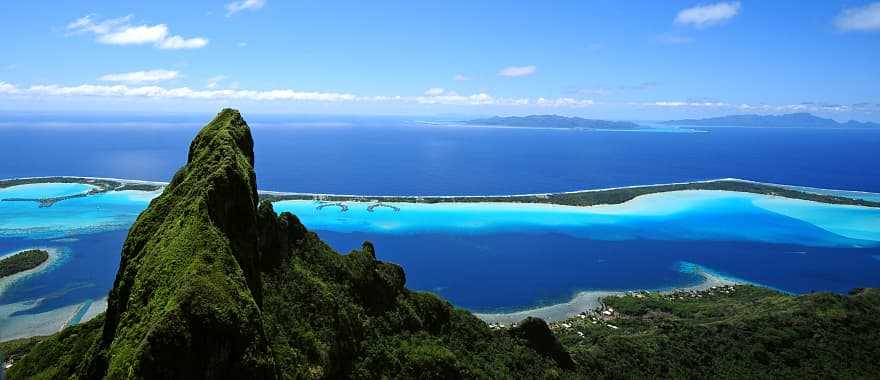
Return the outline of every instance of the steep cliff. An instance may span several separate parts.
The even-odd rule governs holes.
[[[10,378],[311,378],[380,378],[559,377],[565,373],[559,363],[570,369],[571,359],[548,329],[532,329],[527,335],[493,331],[470,313],[455,308],[432,295],[406,290],[404,272],[399,266],[378,261],[370,243],[346,255],[337,254],[289,213],[277,215],[269,202],[258,205],[251,132],[238,111],[225,108],[191,143],[188,162],[135,222],[124,245],[120,265],[105,315],[94,321],[68,329],[37,344],[9,370]],[[547,353],[535,347],[553,347]]]

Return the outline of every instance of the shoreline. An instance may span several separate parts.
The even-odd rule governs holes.
[[[36,267],[10,275],[0,279],[0,295],[4,295],[7,290],[18,282],[27,278],[33,275],[39,274],[50,269],[59,263],[62,258],[62,253],[61,249],[54,247],[30,247],[17,250],[6,254],[0,255],[0,259],[6,258],[25,251],[34,249],[45,250],[48,254],[48,259]]]
[[[679,270],[685,273],[694,273],[702,277],[702,281],[694,285],[655,289],[605,290],[588,290],[579,292],[567,302],[523,310],[504,313],[486,313],[472,312],[478,318],[491,325],[508,326],[519,322],[528,317],[535,317],[543,319],[548,323],[562,321],[576,316],[580,314],[593,311],[603,307],[602,299],[609,296],[616,296],[644,292],[657,292],[663,294],[670,294],[680,292],[691,292],[702,291],[721,286],[743,285],[752,283],[747,281],[721,275],[695,264],[683,263]]]
[[[811,190],[816,191],[835,191],[880,196],[880,192],[860,190],[822,188],[809,186],[776,183],[772,182],[763,182],[733,177],[721,177],[712,179],[632,185],[597,188],[590,188],[566,191],[531,193],[500,194],[460,195],[404,195],[382,194],[354,194],[303,192],[270,190],[258,190],[259,194],[277,195],[328,196],[360,198],[374,197],[379,198],[443,198],[447,199],[462,198],[511,198],[544,196],[564,194],[575,194],[648,188],[662,186],[701,184],[708,184],[723,181],[727,181],[777,187],[803,191]],[[0,188],[4,188],[3,183],[14,181],[34,181],[20,184],[24,185],[34,183],[52,183],[52,179],[113,181],[128,184],[151,185],[165,187],[170,182],[129,179],[109,177],[71,176],[64,176],[44,176],[9,178],[0,178]],[[86,182],[76,182],[79,183],[90,184]]]

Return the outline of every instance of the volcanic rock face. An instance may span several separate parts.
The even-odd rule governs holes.
[[[269,351],[259,307],[261,291],[256,210],[258,199],[253,168],[253,143],[248,126],[237,111],[225,109],[191,143],[187,165],[179,170],[161,196],[155,199],[134,224],[124,245],[120,267],[109,300],[102,335],[85,373],[90,378],[139,376],[148,377],[236,377],[240,378],[271,377],[273,361]]]
[[[123,248],[121,264],[109,296],[107,314],[82,325],[71,327],[33,347],[10,371],[10,378],[160,378],[164,379],[363,378],[531,378],[558,377],[572,360],[543,322],[519,335],[493,331],[470,313],[455,308],[435,296],[406,290],[403,268],[376,260],[373,245],[366,241],[361,249],[342,256],[332,250],[290,213],[275,214],[270,202],[259,203],[254,172],[253,141],[248,127],[237,110],[224,109],[191,143],[188,161],[158,198],[154,199],[132,227]]]

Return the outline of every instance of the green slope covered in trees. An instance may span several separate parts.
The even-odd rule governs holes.
[[[258,205],[251,134],[239,112],[225,109],[197,135],[191,146],[188,162],[134,224],[123,247],[121,264],[104,315],[51,336],[0,343],[0,347],[12,360],[9,379],[270,378],[288,379],[387,378],[455,379],[460,378],[814,378],[837,377],[870,378],[880,373],[880,292],[874,289],[858,290],[851,295],[815,294],[795,297],[751,286],[715,289],[700,293],[648,294],[606,298],[607,313],[592,314],[549,326],[542,320],[530,318],[509,329],[492,329],[467,311],[456,308],[433,295],[407,290],[404,272],[399,266],[377,260],[371,243],[343,256],[333,251],[289,213],[276,214],[268,201]]]

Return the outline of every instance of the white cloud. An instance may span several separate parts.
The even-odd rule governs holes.
[[[122,25],[128,25],[133,16],[129,15],[122,17],[113,19],[109,19],[96,23],[93,19],[93,15],[90,14],[80,18],[68,24],[67,29],[72,33],[90,32],[99,35],[110,33],[110,31],[116,29]]]
[[[145,71],[141,71],[122,73],[108,74],[100,77],[99,80],[104,81],[118,82],[135,83],[153,83],[177,78],[179,75],[179,71],[161,70],[149,70]]]
[[[244,47],[248,46],[248,43],[246,42],[238,42],[237,45],[239,47]]]
[[[569,98],[496,98],[485,92],[481,92],[469,95],[461,95],[455,92],[437,88],[428,89],[424,95],[411,97],[403,96],[359,96],[347,93],[298,91],[291,89],[259,90],[219,89],[194,90],[188,87],[169,88],[153,85],[145,86],[81,84],[76,86],[48,85],[35,85],[25,88],[20,88],[10,83],[0,82],[0,94],[7,95],[77,97],[140,98],[167,99],[269,101],[316,102],[393,102],[409,104],[467,106],[482,106],[576,108],[594,105],[592,100]],[[220,76],[209,79],[209,85],[215,78],[218,82],[227,78]]]
[[[437,96],[441,95],[445,93],[445,90],[442,88],[431,88],[427,90],[424,93],[425,96]]]
[[[418,97],[415,99],[417,103],[424,104],[466,105],[485,105],[496,104],[496,99],[490,95],[485,93],[480,93],[469,95],[460,95],[454,92],[446,92],[439,94],[434,94]]]
[[[646,104],[650,105],[662,107],[727,107],[731,104],[720,102],[704,102],[682,101],[659,101],[655,102]]]
[[[118,45],[144,44],[149,43],[158,43],[164,40],[168,33],[168,29],[166,25],[162,24],[151,26],[146,25],[136,26],[127,26],[116,31],[103,34],[98,37],[98,41],[105,44]]]
[[[588,100],[569,98],[558,98],[554,99],[538,98],[536,104],[539,106],[557,108],[557,107],[574,108],[579,108],[584,107],[591,106],[595,104],[592,100]]]
[[[17,92],[17,87],[14,85],[4,82],[0,81],[0,94],[12,94]]]
[[[837,28],[844,31],[876,31],[880,30],[880,2],[875,2],[862,7],[849,8],[844,10],[834,19],[834,23]]]
[[[92,15],[87,15],[70,23],[67,28],[70,34],[92,33],[96,36],[99,43],[113,45],[133,45],[152,44],[159,49],[189,49],[205,47],[209,41],[202,37],[185,38],[178,35],[170,36],[169,29],[166,24],[146,25],[131,25],[132,16],[130,15],[124,17],[99,21],[95,21]]]
[[[441,88],[430,88],[424,92],[423,96],[416,97],[415,101],[420,104],[464,105],[467,106],[490,105],[497,106],[516,106],[555,107],[579,108],[595,104],[592,100],[569,98],[560,98],[550,99],[541,97],[534,100],[529,98],[496,98],[485,92],[481,92],[469,95],[461,95],[453,91],[448,91]]]
[[[696,6],[682,10],[678,13],[675,19],[675,23],[687,25],[690,24],[698,28],[706,27],[719,24],[729,20],[736,16],[740,12],[741,5],[738,0],[733,2],[721,2],[713,4],[703,5]]]
[[[473,79],[473,78],[470,77],[462,74],[455,74],[457,75],[453,76],[453,80],[458,81],[469,81]]]
[[[669,108],[712,108],[727,109],[734,111],[765,113],[818,112],[847,112],[853,110],[854,107],[838,104],[807,102],[795,104],[752,104],[746,103],[736,104],[718,101],[657,101],[646,103],[629,103],[629,105]]]
[[[192,49],[204,47],[208,44],[208,39],[198,37],[187,39],[176,35],[160,41],[157,45],[158,48],[170,50],[187,49]]]
[[[254,10],[262,8],[266,2],[265,0],[241,0],[239,1],[235,1],[226,5],[227,12],[226,17],[230,17],[236,13],[240,12],[244,10]]]
[[[532,65],[526,66],[513,66],[507,67],[501,70],[498,75],[509,77],[516,77],[527,76],[536,73],[536,66]]]
[[[223,75],[218,75],[207,79],[207,82],[206,87],[209,88],[216,88],[220,83],[221,82],[228,78],[227,77]]]
[[[18,92],[35,95],[54,96],[87,96],[110,97],[136,97],[182,99],[198,99],[205,100],[224,99],[265,101],[280,100],[325,102],[356,101],[361,99],[351,94],[331,92],[308,92],[285,89],[261,91],[251,90],[194,90],[188,87],[168,88],[157,86],[143,86],[135,87],[124,85],[100,85],[85,84],[77,86],[42,85],[35,85]]]

